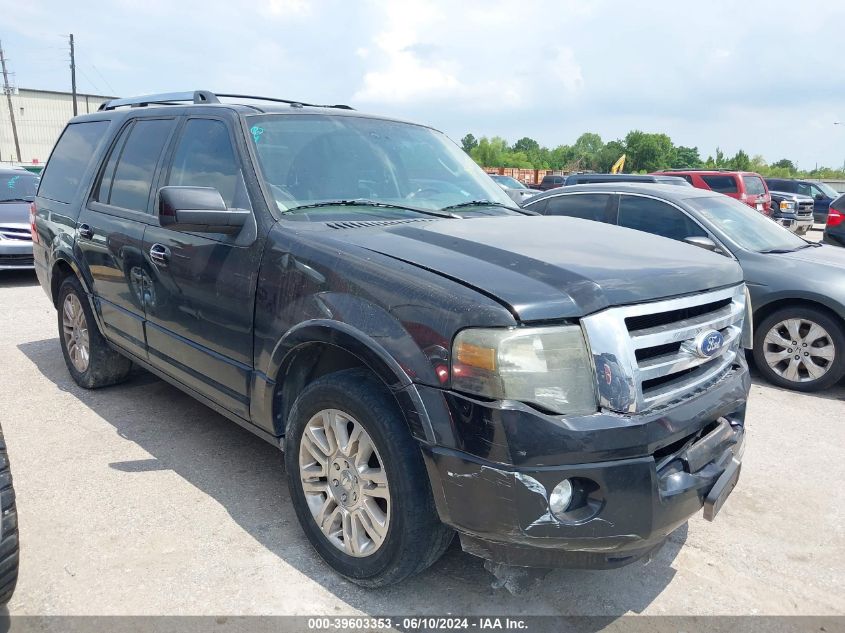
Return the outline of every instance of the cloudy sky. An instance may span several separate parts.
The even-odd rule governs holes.
[[[809,169],[815,165],[842,166],[845,161],[845,69],[842,36],[845,14],[844,2],[681,2],[542,1],[302,0],[197,1],[191,0],[26,1],[0,0],[0,35],[17,86],[58,90],[70,89],[65,33],[76,34],[79,91],[122,96],[199,88],[270,95],[316,102],[349,103],[356,108],[431,124],[457,139],[467,133],[516,139],[528,135],[549,146],[572,143],[581,132],[593,130],[609,141],[633,129],[668,133],[677,144],[696,146],[705,157],[719,147],[729,155],[741,148],[770,162],[786,157]]]

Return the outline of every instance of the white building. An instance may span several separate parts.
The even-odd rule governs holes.
[[[20,147],[21,158],[20,162],[24,164],[45,164],[52,148],[68,120],[73,116],[72,93],[65,92],[25,89],[21,88],[13,93],[11,99]],[[7,98],[0,86],[0,165],[18,161],[16,153]],[[114,97],[77,93],[78,115],[96,111],[101,103]]]

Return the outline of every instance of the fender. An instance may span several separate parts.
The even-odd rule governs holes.
[[[435,435],[417,386],[405,370],[378,341],[348,324],[330,319],[311,319],[298,324],[289,330],[275,346],[266,372],[255,371],[252,404],[252,418],[259,426],[273,428],[274,395],[276,384],[275,376],[283,375],[305,345],[316,343],[330,345],[341,349],[353,355],[378,376],[391,391],[399,403],[413,436],[433,444]]]
[[[765,295],[765,300],[761,302],[758,297],[755,301],[754,293],[755,285],[748,284],[749,290],[752,294],[752,308],[755,314],[761,310],[774,303],[782,301],[789,302],[787,301],[799,302],[803,301],[815,303],[831,311],[841,319],[845,320],[845,306],[828,296],[814,292],[789,290],[768,294]]]

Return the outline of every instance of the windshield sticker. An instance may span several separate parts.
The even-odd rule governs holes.
[[[7,185],[8,189],[14,189],[16,186],[17,181],[20,179],[20,176],[15,176],[8,180],[8,181]]]
[[[261,136],[264,132],[264,129],[256,125],[249,129],[252,134],[254,141],[257,144],[259,141]]]

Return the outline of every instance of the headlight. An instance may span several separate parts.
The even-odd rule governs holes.
[[[454,341],[452,357],[452,386],[457,390],[496,399],[511,399],[533,404],[559,414],[587,414],[597,411],[596,382],[583,334],[579,325],[568,326],[501,329],[467,329],[459,332]]]
[[[794,203],[790,201],[785,201],[785,200],[780,202],[779,206],[780,210],[792,210],[794,207]]]

